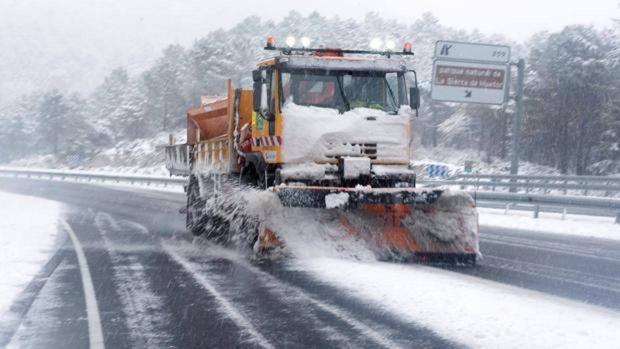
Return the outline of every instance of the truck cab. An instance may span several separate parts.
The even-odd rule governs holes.
[[[288,183],[311,185],[349,186],[364,185],[380,186],[413,185],[414,175],[409,168],[411,134],[410,129],[410,118],[417,110],[419,102],[416,74],[401,57],[345,55],[346,50],[334,49],[316,50],[284,50],[278,55],[258,63],[257,68],[253,73],[253,104],[251,122],[251,154],[247,165],[266,186]],[[396,182],[393,174],[398,174]]]

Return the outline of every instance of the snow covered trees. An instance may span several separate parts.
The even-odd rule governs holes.
[[[606,140],[600,136],[606,134],[618,119],[617,111],[614,107],[614,91],[618,84],[618,73],[619,61],[611,55],[615,45],[608,34],[597,31],[591,27],[571,26],[558,33],[537,36],[532,42],[529,58],[529,69],[526,90],[526,115],[524,121],[524,143],[527,159],[556,167],[563,173],[573,172],[577,174],[585,174],[592,171],[589,166],[601,160],[601,142]]]
[[[50,154],[61,161],[69,158],[73,160],[87,158],[94,149],[93,142],[96,138],[92,126],[85,118],[84,108],[87,102],[76,95],[68,96],[55,89],[42,94],[34,94],[24,97],[9,107],[0,112],[0,160],[5,161],[13,160],[28,156]]]
[[[232,78],[236,86],[251,86],[251,72],[257,61],[272,53],[263,51],[266,35],[273,35],[280,46],[288,35],[311,37],[313,46],[325,45],[352,48],[367,48],[371,38],[391,39],[400,44],[406,41],[412,41],[415,55],[412,59],[421,83],[423,100],[420,118],[414,119],[414,131],[423,145],[430,147],[442,145],[471,149],[489,157],[505,157],[509,154],[506,145],[510,138],[511,104],[505,110],[493,107],[432,102],[428,96],[434,44],[438,39],[510,44],[505,38],[458,30],[443,25],[429,12],[410,24],[399,23],[370,13],[360,20],[323,17],[317,12],[305,16],[293,11],[276,23],[255,16],[247,17],[231,29],[214,31],[196,40],[191,47],[169,46],[149,69],[139,74],[131,74],[123,68],[114,69],[91,94],[78,97],[63,91],[43,91],[23,98],[0,110],[0,161],[47,152],[62,157],[62,149],[80,144],[93,151],[112,146],[120,141],[137,137],[150,137],[160,131],[171,131],[184,126],[186,109],[199,103],[199,96],[219,94],[224,91],[226,79]],[[525,108],[522,133],[523,160],[556,167],[565,173],[594,174],[616,173],[620,171],[620,43],[616,33],[580,26],[571,26],[558,33],[540,33],[525,46],[513,45],[513,57],[526,57],[528,65],[525,94]],[[77,133],[90,135],[88,141],[77,137]]]
[[[177,45],[171,45],[163,51],[163,56],[156,62],[154,66],[144,73],[141,81],[144,89],[145,99],[143,107],[148,122],[145,126],[148,130],[165,131],[169,131],[177,129],[183,125],[185,120],[182,116],[188,108],[189,102],[185,99],[183,83],[191,78],[185,74],[187,64],[184,49]]]

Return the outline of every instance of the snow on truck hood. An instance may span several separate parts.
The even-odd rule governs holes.
[[[288,101],[283,108],[283,122],[282,141],[286,146],[282,147],[282,156],[284,161],[288,163],[298,163],[310,161],[321,161],[333,159],[337,156],[358,156],[363,154],[363,144],[377,144],[377,159],[391,161],[408,161],[407,154],[409,139],[408,134],[409,117],[405,115],[392,115],[380,110],[365,108],[356,108],[340,115],[336,109],[297,105]]]

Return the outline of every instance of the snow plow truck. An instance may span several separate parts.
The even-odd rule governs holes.
[[[187,143],[174,144],[172,137],[166,151],[166,165],[171,174],[187,176],[186,192],[187,196],[186,225],[191,234],[212,236],[225,240],[226,231],[235,221],[217,225],[215,221],[242,219],[237,215],[214,215],[208,204],[211,198],[227,190],[232,184],[272,193],[279,201],[279,210],[319,210],[327,212],[345,233],[366,244],[382,258],[405,261],[475,264],[478,254],[478,217],[474,200],[465,192],[416,187],[416,175],[410,166],[412,137],[411,120],[418,112],[420,97],[415,70],[408,67],[406,58],[413,55],[410,43],[405,43],[403,50],[374,51],[299,47],[276,47],[273,37],[268,37],[265,49],[274,53],[273,57],[260,61],[252,73],[253,88],[235,88],[229,79],[226,96],[202,97],[200,106],[187,110]],[[269,221],[243,226],[250,230],[247,242],[256,251],[267,251],[287,244],[279,236],[278,225],[270,226]],[[208,227],[219,227],[217,232],[209,232]]]

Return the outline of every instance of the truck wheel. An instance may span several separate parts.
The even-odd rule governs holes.
[[[204,228],[206,224],[207,217],[204,210],[205,204],[204,200],[201,198],[199,184],[197,177],[191,174],[187,190],[187,200],[186,223],[186,229],[195,236],[199,236],[204,232]]]
[[[248,164],[247,166],[242,169],[241,179],[242,183],[253,187],[262,189],[264,186],[264,176],[258,171],[256,169],[252,164]]]

